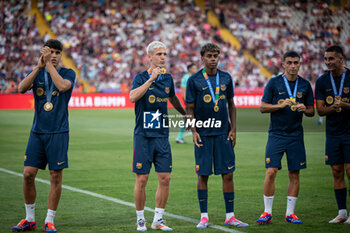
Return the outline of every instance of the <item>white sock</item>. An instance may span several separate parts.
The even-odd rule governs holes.
[[[154,217],[153,222],[157,222],[160,218],[161,220],[164,212],[164,209],[162,208],[155,208],[155,213]]]
[[[234,216],[234,212],[229,212],[231,213],[226,213],[226,220],[228,220],[232,217]]]
[[[265,196],[264,194],[264,204],[265,208],[264,212],[267,212],[268,214],[272,214],[272,208],[274,197],[275,196]]]
[[[288,216],[292,214],[294,214],[295,204],[296,206],[297,197],[287,196],[287,205],[286,216]]]
[[[47,222],[54,223],[54,219],[56,212],[56,211],[49,209],[48,209],[46,218],[45,221],[45,225]]]
[[[141,219],[145,219],[144,214],[144,210],[138,210],[140,211],[136,210],[137,220]]]
[[[25,204],[26,213],[26,217],[25,219],[30,222],[35,222],[35,203],[33,204]]]
[[[341,209],[338,211],[338,215],[341,216],[347,217],[347,210],[345,209]],[[350,211],[349,214],[350,216]]]
[[[209,219],[208,214],[206,211],[205,213],[201,213],[201,220],[203,217],[207,217],[205,218]]]

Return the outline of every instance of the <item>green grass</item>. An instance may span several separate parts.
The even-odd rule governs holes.
[[[341,224],[331,225],[327,222],[337,214],[337,209],[333,189],[333,183],[330,168],[324,165],[324,127],[315,125],[317,118],[304,118],[305,140],[308,168],[301,172],[301,187],[295,213],[305,222],[301,225],[293,225],[284,222],[288,181],[286,162],[283,158],[283,169],[279,171],[276,181],[276,191],[273,211],[274,217],[273,223],[262,227],[254,223],[263,210],[263,194],[262,187],[265,173],[264,156],[269,118],[268,114],[260,114],[257,109],[238,109],[236,157],[236,170],[234,174],[235,188],[235,216],[251,225],[246,229],[234,229],[246,232],[345,232],[350,228]],[[135,176],[131,171],[132,165],[132,139],[134,123],[134,110],[70,110],[70,129],[69,168],[64,171],[63,184],[127,201],[133,203],[133,191]],[[59,232],[136,232],[136,216],[134,208],[63,189],[62,196],[55,220]],[[175,143],[176,132],[171,132],[170,137],[173,156],[173,168],[170,195],[166,211],[175,214],[197,219],[200,217],[196,194],[196,178],[192,143],[181,145]],[[20,173],[23,171],[23,157],[33,118],[33,111],[0,111],[0,167]],[[0,172],[0,232],[9,232],[11,226],[15,225],[25,214],[22,190],[22,178],[5,173]],[[223,225],[225,213],[220,176],[212,176],[209,180],[209,215],[211,224]],[[44,232],[42,227],[46,214],[49,185],[37,182],[36,218],[38,226],[36,232]],[[177,232],[199,232],[192,223],[166,217],[168,224]],[[157,185],[156,175],[152,169],[148,185],[146,206],[154,208],[155,204],[154,198]],[[38,177],[48,180],[48,170],[38,172]],[[153,216],[152,212],[146,212],[149,229]],[[201,232],[223,232],[215,229],[209,228]],[[189,134],[184,140],[191,142]]]

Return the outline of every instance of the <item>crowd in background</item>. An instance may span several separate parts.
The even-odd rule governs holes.
[[[302,55],[303,63],[301,75],[312,81],[323,72],[323,51],[329,43],[341,43],[340,38],[345,22],[332,22],[333,15],[337,13],[325,6],[312,11],[311,17],[292,20],[295,15],[302,17],[309,6],[301,1],[284,1],[284,5],[279,1],[247,1],[241,0],[233,1],[210,1],[216,3],[209,7],[217,14],[222,24],[230,29],[239,40],[244,50],[237,50],[222,40],[219,30],[210,26],[204,13],[190,0],[162,0],[135,1],[129,0],[121,2],[99,0],[91,1],[60,1],[38,1],[38,7],[53,32],[64,45],[67,55],[71,57],[81,72],[81,79],[89,82],[92,91],[107,92],[128,92],[134,76],[148,67],[146,47],[152,40],[162,40],[168,47],[167,72],[172,73],[177,87],[186,71],[186,66],[191,62],[202,68],[199,49],[204,43],[213,42],[219,45],[221,49],[220,69],[229,72],[233,78],[236,88],[249,89],[263,87],[267,78],[263,76],[258,66],[246,60],[242,51],[247,50],[275,75],[281,71],[281,56],[287,49],[294,49]],[[17,85],[37,63],[40,47],[50,36],[41,37],[35,25],[36,17],[30,18],[25,10],[28,1],[0,1],[0,93],[16,93]],[[299,21],[304,23],[299,27],[294,27]],[[76,89],[81,85],[78,81]]]

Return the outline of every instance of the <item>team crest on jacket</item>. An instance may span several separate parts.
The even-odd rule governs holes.
[[[211,102],[212,99],[210,95],[208,94],[206,94],[205,96],[204,94],[203,101],[207,103]]]
[[[165,87],[165,91],[167,95],[168,93],[169,95],[170,89],[169,87]]]
[[[225,84],[221,84],[220,86],[222,91],[225,91],[227,87],[226,86]]]
[[[36,91],[36,95],[38,96],[42,96],[44,94],[44,90],[41,88],[37,88]]]
[[[297,92],[297,98],[302,98],[302,92]]]
[[[333,97],[331,96],[327,96],[326,99],[326,103],[328,104],[332,104],[333,102]]]
[[[154,95],[150,95],[148,99],[149,103],[154,103],[156,98],[155,97]]]
[[[344,87],[343,92],[345,93],[343,94],[348,94],[349,92],[349,87]]]
[[[137,163],[136,166],[137,169],[141,169],[142,167],[142,163]]]

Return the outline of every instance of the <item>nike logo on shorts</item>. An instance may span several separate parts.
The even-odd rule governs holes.
[[[58,164],[59,166],[65,163],[65,161],[61,162],[57,162],[57,166]]]

